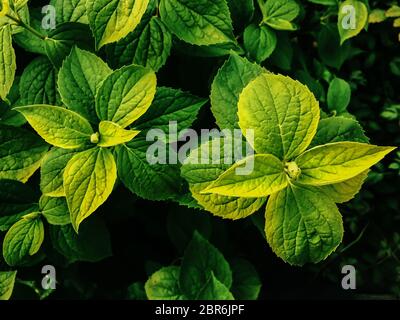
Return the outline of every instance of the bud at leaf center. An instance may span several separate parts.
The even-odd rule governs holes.
[[[92,134],[90,138],[91,143],[95,144],[99,143],[99,140],[100,136],[98,132],[95,132],[97,133]]]
[[[295,162],[289,162],[285,164],[285,171],[288,176],[293,180],[297,180],[301,173],[301,170]]]

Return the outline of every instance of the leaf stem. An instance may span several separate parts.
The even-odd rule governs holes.
[[[25,23],[21,20],[11,15],[7,14],[5,16],[16,23],[17,23],[17,25],[22,27],[37,37],[43,40],[46,40],[47,38],[47,37],[43,35],[29,25]]]

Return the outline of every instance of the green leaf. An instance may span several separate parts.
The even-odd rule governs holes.
[[[145,286],[146,295],[149,300],[186,300],[186,298],[183,294],[179,286],[179,281],[180,267],[174,266],[169,266],[161,269],[156,272],[146,281]]]
[[[13,3],[10,3],[11,7],[10,13],[9,11],[8,13],[8,17],[1,18],[0,19],[0,26],[9,25],[11,25],[11,30],[13,35],[17,34],[22,32],[23,28],[21,25],[12,19],[8,18],[12,16],[15,18],[19,18],[22,22],[29,23],[29,11],[27,3],[26,5],[27,0],[14,0],[19,2],[19,5],[14,5],[13,7]],[[18,15],[16,13],[17,11]]]
[[[13,109],[20,101],[19,87],[20,77],[16,77],[14,82],[8,95],[5,101],[0,101],[0,125],[3,125],[19,127],[26,123],[26,121],[23,115]]]
[[[229,197],[216,194],[206,194],[200,193],[206,188],[230,167],[233,162],[233,155],[228,156],[225,152],[225,139],[220,139],[214,140],[201,144],[199,148],[193,149],[184,163],[181,169],[181,175],[188,181],[192,195],[202,207],[206,210],[217,216],[234,220],[244,218],[250,215],[259,209],[265,203],[265,198],[251,198]],[[219,157],[220,161],[210,161]],[[241,140],[239,146],[243,143]]]
[[[355,120],[347,118],[341,117],[333,117],[320,120],[316,134],[310,145],[312,147],[329,143],[344,141],[351,141],[363,143],[368,143],[369,139],[366,137],[364,132],[360,124]]]
[[[338,28],[340,36],[340,42],[342,45],[344,41],[355,36],[360,33],[367,23],[368,19],[368,11],[367,6],[363,2],[354,0],[346,0],[340,4],[339,8],[338,19]]]
[[[232,294],[226,286],[217,279],[212,271],[211,271],[210,275],[204,286],[201,288],[197,295],[196,300],[234,300],[234,298]]]
[[[174,199],[173,200],[175,201],[181,206],[191,209],[203,209],[203,208],[197,201],[193,196],[189,189],[188,191],[180,195],[179,195]]]
[[[315,96],[317,100],[321,100],[325,99],[325,90],[321,83],[321,81],[314,78],[308,71],[304,70],[299,70],[295,72],[294,77],[296,79],[308,87]]]
[[[110,75],[112,71],[105,62],[92,53],[74,47],[69,56],[65,59],[58,76],[58,85],[63,102],[69,109],[78,113],[93,123],[97,123],[98,121],[95,109],[95,97],[98,90],[105,78]]]
[[[100,120],[108,120],[120,125],[123,128],[127,127],[144,114],[150,106],[156,91],[156,77],[153,71],[150,69],[134,65],[130,65],[122,68],[114,72],[105,79],[96,96],[96,111]]]
[[[303,187],[295,185],[289,185],[291,186],[274,194],[269,199],[266,210],[266,223],[265,230],[268,242],[274,252],[279,257],[290,264],[302,266],[306,263],[317,263],[323,260],[335,250],[342,241],[343,233],[343,227],[342,218],[334,202],[327,196],[316,188],[310,187]]]
[[[80,23],[72,22],[60,24],[54,31],[51,31],[45,41],[45,46],[46,52],[49,58],[53,64],[56,68],[60,68],[62,64],[64,59],[69,55],[74,45],[78,46],[79,48],[91,51],[93,48],[93,39],[91,36],[90,30],[88,26]]]
[[[258,298],[262,285],[261,280],[256,270],[253,265],[246,260],[242,259],[235,259],[231,264],[233,275],[233,284],[231,290],[234,297],[238,300],[255,300]]]
[[[50,0],[50,4],[54,6],[56,10],[56,15],[57,25],[65,22],[73,22],[88,23],[88,18],[86,14],[86,4],[87,0]]]
[[[132,33],[130,37],[125,38],[118,42],[116,46],[120,46],[119,51],[122,50],[125,57],[129,56],[129,62],[151,68],[155,71],[158,71],[166,62],[170,54],[172,46],[172,35],[161,20],[157,16],[153,16],[140,31],[139,35]],[[138,38],[133,38],[134,35]]]
[[[139,300],[141,301],[146,300],[148,299],[145,291],[144,283],[140,281],[136,282],[135,282],[132,284],[127,288],[126,299],[129,300]]]
[[[46,219],[49,224],[54,225],[65,225],[71,223],[70,216],[65,198],[55,198],[44,196],[42,196],[39,201],[39,205],[41,213]]]
[[[232,274],[228,263],[218,249],[213,246],[197,232],[195,232],[191,241],[185,251],[185,254],[182,263],[180,275],[180,286],[185,295],[190,299],[196,298],[200,291],[209,279],[211,271],[215,276],[217,280],[218,280],[229,289],[232,284]]]
[[[186,208],[179,206],[170,210],[167,220],[167,227],[168,235],[171,241],[179,252],[180,254],[184,252],[185,249],[189,243],[192,239],[194,231],[198,230],[197,231],[202,234],[205,238],[209,239],[211,235],[212,231],[212,224],[210,215],[207,215],[200,211],[188,212]]]
[[[266,71],[259,66],[251,63],[246,59],[234,54],[232,54],[218,72],[213,82],[211,89],[211,109],[216,120],[216,122],[220,129],[234,129],[239,128],[238,124],[237,107],[239,96],[243,89],[254,79],[262,73]]]
[[[39,57],[35,59],[25,68],[21,77],[19,88],[20,94],[20,100],[19,105],[25,106],[30,105],[38,104],[61,105],[61,100],[57,89],[57,85],[56,81],[57,73],[50,61],[45,57]]]
[[[42,220],[36,216],[26,216],[12,226],[6,234],[3,243],[3,256],[8,265],[13,266],[21,264],[27,256],[32,256],[38,252],[44,239],[44,228]]]
[[[144,30],[138,42],[137,50],[134,58],[133,63],[152,68],[154,71],[158,71],[166,62],[170,54],[172,46],[172,36],[171,34],[163,22],[157,17],[152,17],[148,25]]]
[[[32,212],[37,212],[39,209],[36,203],[38,195],[27,185],[15,180],[10,180],[0,179],[0,231],[6,231],[23,216]]]
[[[48,145],[36,135],[24,129],[16,128],[12,127],[0,126],[0,179],[11,179],[18,180],[22,182],[26,182],[40,166],[41,161],[48,149]]]
[[[108,121],[101,121],[99,125],[99,129],[100,139],[97,145],[101,147],[109,147],[114,146],[125,143],[131,141],[134,137],[140,133],[140,131],[131,130],[127,130],[112,122]]]
[[[263,25],[259,26],[255,24],[251,24],[245,29],[244,34],[244,46],[250,57],[258,63],[260,63],[267,59],[273,52],[276,48],[277,40],[275,32],[268,27]]]
[[[180,178],[178,165],[171,164],[167,165],[165,162],[151,164],[149,158],[153,162],[152,155],[148,154],[149,147],[152,146],[152,142],[148,142],[142,137],[137,137],[127,144],[118,146],[116,150],[117,164],[119,177],[127,188],[132,192],[145,199],[152,200],[165,200],[174,198],[180,194],[182,188]],[[169,154],[168,149],[168,145],[161,141],[162,146],[161,149],[166,149],[166,158]]]
[[[196,119],[200,109],[207,101],[206,99],[202,99],[187,92],[182,91],[178,89],[174,89],[165,87],[158,87],[155,97],[150,107],[145,114],[138,119],[135,123],[135,128],[141,130],[160,129],[165,132],[168,132],[170,122],[173,121],[177,122],[177,128],[178,132],[185,129],[189,128]]]
[[[68,149],[76,149],[84,146],[90,141],[90,137],[93,132],[89,122],[84,118],[78,114],[62,107],[58,107],[47,105],[31,105],[33,106],[19,107],[14,109],[21,112],[36,132],[48,143],[61,148]]]
[[[36,53],[42,55],[46,55],[45,45],[45,41],[32,33],[26,29],[22,28],[21,32],[13,35],[13,39],[20,47],[29,52]],[[42,22],[43,16],[41,12],[41,7],[39,8],[29,8],[29,25],[40,34],[47,36],[49,30],[44,30],[42,27]]]
[[[258,153],[272,154],[282,160],[289,160],[303,152],[307,148],[315,134],[318,124],[320,111],[318,103],[313,95],[306,86],[290,78],[281,75],[267,74],[262,74],[254,80],[245,88],[240,96],[238,105],[239,125],[245,135],[248,128],[254,130],[254,141],[248,141]]]
[[[358,54],[364,52],[360,50],[352,48],[349,42],[346,42],[341,45],[340,42],[340,38],[338,30],[336,25],[330,24],[325,24],[322,28],[318,35],[317,39],[318,45],[318,52],[321,59],[323,63],[327,65],[335,68],[339,70],[345,61]]]
[[[119,68],[125,65],[133,64],[133,60],[136,54],[138,46],[139,41],[145,28],[147,28],[150,21],[156,14],[156,0],[150,0],[149,4],[146,11],[137,27],[125,37],[115,43],[110,44],[105,47],[107,56],[107,60],[114,69]]]
[[[174,39],[174,47],[176,51],[182,54],[191,56],[196,57],[207,57],[205,58],[216,57],[227,56],[231,54],[236,54],[243,55],[244,51],[240,45],[236,42],[231,42],[219,44],[197,46],[199,45],[193,45],[178,39]]]
[[[9,300],[11,297],[14,287],[17,271],[11,271],[9,272],[0,272],[0,300]]]
[[[250,156],[236,163],[221,175],[205,189],[202,193],[215,193],[226,196],[245,197],[265,197],[286,187],[288,183],[288,180],[284,170],[284,166],[282,162],[273,155],[258,154],[260,155]],[[238,168],[249,167],[249,163],[252,169],[248,174],[242,175],[238,175]]]
[[[301,174],[299,178],[299,183],[321,186],[341,182],[354,177],[363,172],[384,158],[385,155],[396,149],[395,147],[383,147],[355,142],[336,142],[312,148],[301,155],[295,160],[301,170]]]
[[[76,234],[71,224],[60,226],[50,226],[50,236],[52,244],[56,251],[66,257],[69,263],[72,263],[77,261],[90,262],[97,262],[109,257],[112,255],[110,236],[105,224],[103,221],[95,217],[82,224],[79,234]]]
[[[4,216],[0,217],[0,231],[5,232],[13,225],[26,215],[31,213],[33,212],[37,212],[39,209],[37,204],[33,204],[27,209],[21,212],[14,214]]]
[[[294,57],[294,49],[291,40],[288,35],[284,32],[277,32],[277,44],[275,49],[272,54],[269,58],[269,62],[281,69],[287,71],[291,70]]]
[[[254,2],[253,0],[227,0],[232,19],[235,31],[242,31],[250,22],[253,17],[255,9]]]
[[[82,150],[70,149],[52,148],[46,155],[43,159],[41,166],[40,173],[40,188],[43,194],[50,197],[61,197],[65,196],[63,185],[63,176],[64,170],[67,165],[68,161],[76,154]]]
[[[23,7],[27,4],[29,0],[11,0],[9,1],[13,1],[13,6],[14,4],[15,9],[17,9],[17,10]]]
[[[99,49],[106,44],[118,41],[128,35],[139,23],[146,10],[150,0],[87,0],[86,5],[89,22],[90,27],[96,40],[96,47]]]
[[[345,80],[338,78],[334,78],[331,82],[329,88],[327,96],[327,102],[329,111],[335,111],[339,113],[347,112],[346,111],[351,99],[351,89],[349,84]]]
[[[0,179],[0,231],[6,231],[23,216],[30,213],[39,211],[39,209],[36,203],[38,196],[27,184],[14,180]]]
[[[15,52],[12,46],[11,26],[8,25],[4,26],[0,26],[0,49],[1,47],[0,54],[0,99],[5,100],[12,86],[14,80],[16,69],[16,59]]]
[[[307,0],[312,3],[319,4],[327,6],[333,6],[337,5],[337,0]]]
[[[75,155],[68,163],[64,171],[64,188],[71,217],[72,226],[78,233],[79,226],[83,220],[90,216],[93,212],[107,200],[113,189],[117,176],[116,166],[113,155],[110,150],[101,148],[94,148],[81,152]]]
[[[15,180],[0,179],[0,217],[14,215],[24,211],[29,210],[37,200],[36,195],[31,188],[27,185]]]
[[[191,44],[200,45],[210,45],[231,42],[236,42],[233,33],[233,29],[228,6],[225,0],[200,0],[196,1],[186,0],[161,0],[159,8],[161,19],[176,36],[180,39]]]
[[[12,13],[12,11],[13,8],[10,8],[10,4],[9,3],[2,0],[0,3],[2,7],[0,7],[0,28],[4,27],[5,26],[11,26],[11,30],[14,34],[15,31],[20,32],[20,28],[17,25],[15,21],[14,21],[5,15],[10,15],[14,16],[16,14]],[[4,6],[3,6],[2,2],[4,2]]]
[[[296,26],[290,22],[297,17],[300,11],[300,8],[296,1],[292,0],[279,0],[269,1],[259,0],[260,7],[263,15],[263,23],[267,24],[271,27],[278,30],[295,30]]]

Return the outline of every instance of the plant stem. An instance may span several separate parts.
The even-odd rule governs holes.
[[[25,23],[21,20],[17,18],[12,16],[13,15],[6,14],[6,17],[15,22],[19,26],[23,27],[25,29],[30,32],[37,37],[43,40],[46,40],[47,37],[43,35],[29,25]]]

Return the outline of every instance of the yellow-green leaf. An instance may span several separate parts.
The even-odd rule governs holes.
[[[331,143],[313,148],[300,155],[296,160],[297,165],[301,168],[301,174],[298,181],[299,183],[319,186],[342,182],[358,175],[383,159],[385,155],[397,148],[393,147],[383,147],[355,142],[338,142],[336,143]]]
[[[271,27],[278,30],[295,30],[296,27],[291,21],[297,17],[300,11],[300,8],[297,2],[293,0],[276,0],[272,1],[270,0],[266,1],[259,1],[260,6],[263,16],[263,23],[267,24]]]
[[[89,122],[79,114],[62,107],[58,107],[46,105],[34,105],[30,106],[18,107],[14,109],[21,112],[36,132],[48,143],[61,148],[68,149],[75,149],[83,146],[90,141],[90,137],[93,131]]]
[[[11,227],[6,234],[3,243],[3,256],[8,265],[13,266],[20,264],[24,261],[24,259],[37,253],[39,250],[44,239],[44,228],[42,220],[35,213],[30,215],[25,216]]]
[[[66,149],[58,148],[54,147],[46,154],[41,163],[40,170],[40,188],[42,193],[47,196],[52,197],[64,197],[65,195],[63,184],[63,174],[66,166],[68,162],[74,155],[83,150],[79,149]]]
[[[67,108],[80,114],[92,123],[98,123],[98,119],[95,110],[95,98],[97,91],[104,80],[112,71],[105,62],[95,55],[87,51],[74,47],[69,55],[64,61],[58,75],[58,80],[57,84],[63,102]]]
[[[149,0],[87,0],[86,5],[90,28],[91,28],[95,38],[97,50],[106,44],[118,41],[126,36],[136,28],[145,12],[149,2]]]
[[[77,233],[79,226],[82,221],[88,217],[100,206],[105,202],[111,193],[117,177],[116,165],[112,154],[110,150],[101,148],[93,148],[75,155],[68,163],[64,171],[64,188],[71,217],[72,225]]]
[[[386,20],[385,10],[379,9],[375,9],[370,12],[368,20],[368,23],[380,23]]]
[[[336,203],[342,203],[347,202],[354,198],[354,197],[360,190],[368,175],[369,171],[368,169],[360,174],[348,180],[338,183],[322,186],[319,188],[324,192]]]
[[[103,147],[109,147],[114,146],[128,142],[132,140],[136,135],[140,133],[140,131],[123,129],[122,127],[117,124],[110,121],[101,121],[99,125],[99,132],[100,138],[98,146]]]
[[[145,286],[145,290],[148,300],[185,300],[187,299],[182,292],[179,283],[180,267],[174,266],[171,266],[162,268],[150,276],[150,278],[146,281]]]
[[[340,36],[340,42],[342,45],[344,41],[355,36],[360,33],[365,26],[368,20],[368,10],[366,6],[363,2],[354,0],[346,0],[340,4],[339,8],[338,21],[338,28]]]
[[[214,193],[227,196],[244,197],[265,197],[286,187],[288,183],[283,164],[279,159],[272,155],[260,154],[261,155],[250,156],[236,163],[221,175],[220,175],[218,179],[209,185],[202,193]],[[250,170],[243,175],[238,174],[245,166]]]
[[[1,27],[0,28],[0,99],[5,100],[11,88],[14,81],[15,74],[16,68],[16,57],[15,52],[12,45],[12,40],[11,25],[6,25]]]
[[[174,34],[180,39],[191,44],[200,46],[227,43],[235,41],[232,30],[232,24],[229,10],[226,0],[161,0],[159,8],[161,19]]]
[[[18,180],[22,182],[26,182],[40,166],[42,160],[48,149],[48,145],[39,137],[35,134],[25,129],[5,126],[0,126],[0,179],[7,179]]]
[[[209,300],[213,301],[218,300],[235,300],[233,296],[228,287],[216,278],[213,272],[210,272],[210,275],[205,284],[200,290],[197,295],[196,300]]]
[[[211,88],[211,110],[220,129],[238,129],[238,118],[237,111],[239,96],[245,86],[266,70],[254,63],[249,62],[246,58],[241,57],[236,54],[231,54],[230,56],[219,70],[213,81]]]
[[[207,211],[218,217],[235,220],[244,218],[249,216],[258,210],[264,205],[266,198],[258,197],[260,198],[253,198],[237,197],[225,196],[217,194],[205,194],[201,193],[211,182],[204,182],[206,183],[190,184],[190,190],[194,199]],[[213,171],[211,167],[209,171]]]
[[[42,214],[46,219],[49,224],[54,225],[66,225],[71,223],[70,216],[65,198],[61,197],[57,198],[48,197],[43,195],[39,200],[39,204],[40,210]]]
[[[267,154],[272,154],[282,160],[289,160],[305,151],[313,138],[317,130],[320,114],[319,105],[314,96],[307,87],[296,81],[288,77],[282,75],[268,74],[264,73],[251,82],[243,91],[239,99],[238,107],[239,125],[244,134],[247,135],[246,130],[250,129],[254,130],[254,143],[250,140],[248,141],[258,153]]]
[[[9,0],[1,0],[0,5],[0,17],[4,17],[9,11]]]
[[[100,120],[109,120],[119,125],[124,128],[130,125],[148,110],[154,98],[156,91],[156,85],[157,81],[155,73],[150,69],[140,66],[134,65],[130,65],[117,70],[105,79],[102,85],[99,89],[96,96],[96,111]]]
[[[0,272],[0,300],[9,300],[12,294],[16,277],[17,271],[11,271],[9,272]]]
[[[259,197],[255,198],[233,197],[224,196],[216,194],[202,194],[201,192],[206,188],[231,166],[233,159],[228,156],[224,151],[225,142],[224,139],[217,139],[217,138],[202,144],[199,148],[192,150],[190,154],[181,169],[182,176],[188,181],[193,198],[206,210],[217,216],[227,219],[231,219],[235,220],[247,217],[262,207],[265,202],[266,198]],[[219,163],[211,162],[211,159],[215,159],[219,157]]]
[[[324,259],[335,250],[342,240],[343,234],[343,227],[342,218],[334,202],[317,188],[308,186],[289,185],[291,186],[272,195],[268,202],[266,210],[266,222],[265,229],[267,240],[273,251],[282,259],[292,265],[303,265],[306,263],[317,263]]]
[[[385,12],[386,17],[400,17],[400,6],[396,5],[392,5],[386,12],[386,14]]]

